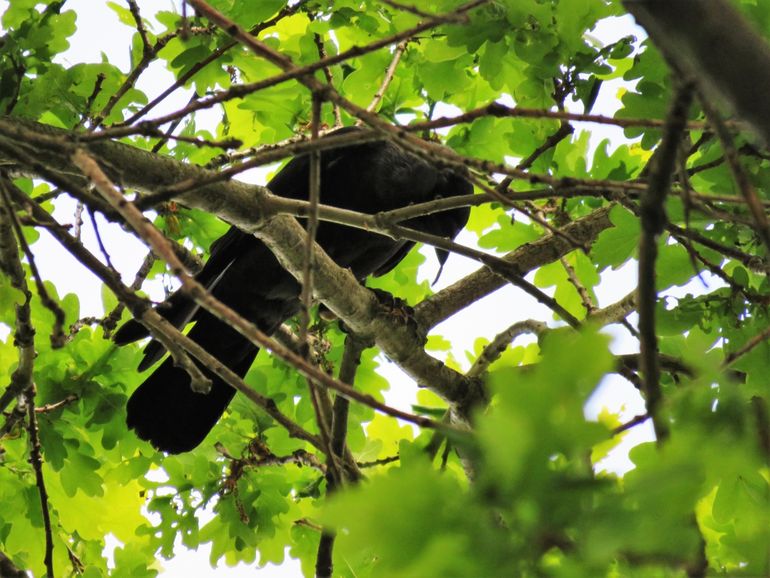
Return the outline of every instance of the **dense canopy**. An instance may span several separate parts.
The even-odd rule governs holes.
[[[297,559],[305,576],[761,576],[770,574],[770,387],[769,252],[770,138],[765,103],[770,102],[770,4],[753,0],[494,0],[405,2],[393,0],[189,0],[185,3],[9,0],[0,8],[0,576],[156,576],[173,554],[208,545],[211,564],[257,566]],[[203,309],[232,326],[262,350],[246,375],[221,378],[240,393],[200,447],[175,456],[157,452],[126,427],[126,402],[147,375],[137,371],[143,344],[118,347],[110,338],[132,315],[167,346],[198,387],[218,362],[165,321],[152,306],[177,286]],[[312,175],[319,149],[382,139],[473,185],[474,195],[438,198],[372,214],[340,210],[312,198],[322,185],[308,183],[311,200],[281,198],[262,185],[291,157],[306,154]],[[301,312],[268,337],[193,282],[213,243],[231,224],[261,240],[303,288]],[[313,243],[316,218],[419,244],[392,271],[361,284]],[[466,229],[455,241],[409,228],[408,219],[466,205],[472,207]],[[363,129],[320,139],[329,130],[353,124]],[[435,255],[451,255],[441,272]],[[384,307],[385,291],[399,298]]]

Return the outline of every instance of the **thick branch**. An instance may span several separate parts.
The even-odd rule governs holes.
[[[686,122],[687,114],[693,95],[693,85],[688,83],[679,90],[672,104],[661,144],[653,157],[648,178],[649,186],[647,193],[642,197],[640,210],[641,222],[641,234],[639,243],[638,288],[639,329],[640,337],[640,354],[647,408],[647,412],[652,418],[659,443],[667,436],[668,428],[659,415],[659,407],[662,400],[662,393],[660,388],[655,311],[657,303],[656,274],[656,262],[658,251],[658,237],[664,231],[667,220],[664,203],[670,187],[678,152]]]
[[[349,270],[341,269],[320,247],[316,247],[314,274],[314,295],[339,317],[344,320],[351,331],[365,340],[373,339],[382,350],[422,386],[429,387],[450,402],[462,401],[468,392],[475,391],[480,384],[468,380],[462,375],[425,353],[421,338],[411,327],[395,322],[393,318],[380,311],[379,303],[372,292],[361,286]],[[295,219],[279,216],[269,220],[256,233],[276,255],[281,263],[291,274],[301,280],[305,232]]]
[[[369,292],[361,287],[349,273],[340,269],[317,247],[318,260],[315,271],[318,275],[315,295],[347,322],[353,331],[365,338],[375,336],[378,344],[388,356],[401,365],[422,385],[430,386],[450,401],[457,401],[469,394],[472,398],[483,397],[481,390],[474,384],[425,353],[417,335],[382,315],[376,318],[366,314],[376,310],[376,302]],[[212,212],[246,231],[256,232],[279,256],[292,273],[301,277],[301,251],[289,256],[283,247],[304,247],[304,233],[294,219],[279,216],[260,226],[261,220],[275,214],[269,205],[271,197],[265,188],[230,181],[225,183],[213,182],[186,193],[181,201],[188,205]],[[88,142],[88,149],[117,180],[125,186],[149,190],[184,180],[209,179],[214,173],[118,143]],[[19,142],[31,142],[40,150],[44,161],[59,171],[70,175],[75,171],[66,155],[74,148],[73,137],[68,132],[25,121],[0,119],[0,135]],[[431,326],[477,299],[504,285],[505,281],[484,268],[418,307],[424,326]],[[559,258],[574,248],[563,236],[553,236],[520,248],[507,258],[512,266],[523,275],[541,265]],[[590,244],[600,231],[610,226],[606,210],[601,210],[564,228],[565,236],[585,245]]]
[[[432,327],[456,313],[471,303],[503,287],[507,282],[486,268],[482,268],[425,300],[414,309],[419,323],[425,327]],[[554,261],[574,250],[574,246],[561,236],[552,235],[524,245],[513,251],[502,259],[515,268],[522,277],[541,266]],[[572,238],[584,245],[592,244],[600,232],[612,226],[609,216],[610,207],[606,207],[598,210],[565,226],[563,230]]]
[[[738,115],[750,123],[766,143],[770,143],[770,117],[767,113],[766,103],[770,102],[770,47],[767,43],[728,0],[680,0],[672,1],[650,0],[624,0],[625,6],[647,31],[652,39],[680,69],[703,85],[711,95],[716,94],[729,103]]]
[[[13,229],[14,213],[6,188],[7,184],[5,177],[0,176],[0,271],[8,277],[12,286],[16,288],[24,297],[23,302],[16,304],[16,324],[14,336],[14,342],[19,351],[19,361],[16,369],[11,376],[11,382],[0,396],[0,413],[4,410],[12,401],[32,387],[34,359],[36,355],[34,340],[35,332],[31,319],[31,310],[30,305],[32,296],[27,284],[19,253],[16,236]]]
[[[377,301],[371,293],[360,285],[350,272],[340,268],[316,245],[314,271],[314,294],[347,323],[350,329],[365,339],[376,337],[376,342],[390,358],[398,363],[423,386],[429,386],[449,401],[459,401],[470,391],[480,393],[476,384],[424,352],[420,338],[414,331],[381,314],[377,315]],[[272,213],[265,208],[269,194],[264,187],[249,186],[235,182],[211,184],[186,193],[182,202],[216,214],[247,232],[253,232],[265,242],[294,276],[301,280],[304,260],[305,233],[295,219],[283,216],[273,217],[262,225],[262,221]],[[210,172],[113,142],[97,142],[88,144],[88,150],[101,161],[107,173],[113,173],[121,184],[139,187],[149,187],[156,176],[161,185],[180,178],[206,178]],[[51,154],[51,161],[58,170],[74,171],[71,161],[62,158],[62,150],[74,155],[76,147],[65,140],[67,132],[24,121],[20,123],[8,119],[0,121],[0,135],[31,140]],[[236,329],[242,329],[254,337],[247,324],[236,325]],[[276,345],[262,342],[260,346],[276,352]],[[360,397],[359,392],[345,392],[349,396]],[[339,389],[340,383],[328,383],[331,387]],[[303,365],[292,359],[292,365]]]
[[[120,186],[146,192],[152,192],[185,180],[195,180],[204,181],[216,176],[214,172],[120,143],[109,141],[89,142],[86,148],[78,144],[79,134],[19,118],[0,117],[0,140],[12,143],[25,143],[35,151],[35,160],[52,172],[67,178],[68,183],[83,187],[86,182],[72,163],[71,156],[77,146],[85,148],[98,159],[109,177]],[[211,212],[236,225],[242,224],[247,216],[250,222],[263,218],[264,199],[267,189],[234,181],[223,183],[213,183],[201,186],[184,196],[183,203]],[[3,150],[0,156],[0,165],[8,165],[13,174],[40,177],[36,167],[26,166],[17,159],[7,157],[9,151]]]

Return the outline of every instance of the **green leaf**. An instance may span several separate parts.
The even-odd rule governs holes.
[[[489,231],[479,237],[479,246],[483,248],[490,248],[502,253],[507,253],[529,242],[536,240],[540,235],[539,226],[532,224],[526,224],[519,221],[514,221],[507,215],[501,215],[497,218],[496,227]]]
[[[692,260],[683,246],[678,244],[661,244],[658,253],[658,259],[656,263],[657,279],[657,289],[664,289],[674,285],[684,285],[690,281],[697,272],[693,267]]]
[[[599,271],[609,266],[616,269],[630,258],[638,245],[640,233],[640,225],[638,219],[631,213],[617,204],[611,209],[609,217],[614,226],[602,232],[592,247],[591,255]]]

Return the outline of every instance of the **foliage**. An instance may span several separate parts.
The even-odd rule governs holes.
[[[670,222],[658,241],[656,322],[663,402],[658,418],[669,425],[669,436],[631,449],[631,472],[600,471],[596,464],[618,449],[635,417],[622,409],[605,410],[595,422],[584,417],[584,405],[600,385],[617,384],[618,374],[640,385],[638,366],[617,355],[611,335],[638,350],[633,303],[602,326],[593,314],[622,296],[607,298],[613,276],[635,264],[640,243],[639,186],[662,135],[660,120],[665,120],[675,92],[666,62],[649,41],[626,37],[604,43],[594,29],[624,14],[615,0],[497,0],[473,9],[466,23],[443,21],[413,36],[375,109],[380,118],[409,125],[504,101],[542,114],[482,114],[438,132],[457,153],[479,161],[517,166],[543,178],[512,180],[510,207],[494,199],[474,207],[463,241],[498,255],[528,250],[529,243],[562,234],[557,230],[608,207],[610,225],[584,250],[576,247],[536,268],[531,284],[551,295],[580,325],[571,329],[554,311],[536,342],[508,343],[481,372],[489,398],[470,412],[470,431],[416,429],[355,402],[351,406],[347,444],[366,477],[327,498],[322,452],[294,437],[241,395],[202,446],[187,454],[165,457],[138,440],[125,426],[125,402],[143,376],[136,373],[140,347],[117,348],[104,335],[110,324],[82,322],[79,298],[44,284],[71,328],[65,348],[53,347],[54,314],[42,301],[28,259],[22,265],[32,292],[31,323],[35,330],[34,399],[52,527],[53,565],[59,575],[155,577],[178,541],[188,549],[211,543],[211,563],[280,564],[289,554],[312,576],[322,525],[336,529],[335,576],[641,576],[767,575],[770,570],[770,453],[767,255],[724,157],[724,145],[700,124],[684,133],[683,157],[665,207]],[[154,118],[146,107],[162,90],[141,81],[149,61],[170,71],[196,99],[277,75],[281,70],[239,44],[200,15],[183,24],[180,15],[143,1],[141,27],[125,2],[108,2],[114,19],[133,31],[130,69],[123,69],[102,53],[95,61],[73,62],[66,50],[85,18],[63,2],[12,0],[4,5],[0,50],[0,109],[11,115],[65,128],[107,127]],[[396,3],[372,0],[234,2],[218,0],[209,4],[301,67],[348,50],[414,27],[424,19]],[[136,132],[122,141],[181,161],[221,168],[249,156],[248,147],[280,144],[311,124],[312,93],[293,80],[226,98],[215,107],[214,129],[193,112],[168,129],[183,140]],[[37,577],[45,574],[45,529],[23,401],[19,399],[4,410],[0,432],[0,552]],[[262,351],[245,380],[300,427],[319,433],[307,383],[295,370]],[[374,99],[397,50],[393,41],[383,50],[363,51],[313,74],[364,108]],[[168,236],[204,253],[226,225],[210,215],[171,204],[153,218]],[[426,253],[414,251],[392,273],[369,282],[417,306],[433,293]],[[23,293],[3,273],[0,286],[0,382],[8,385],[20,359],[14,333]],[[426,347],[453,369],[468,371],[461,358],[480,365],[496,336],[470,315],[465,331],[477,340],[472,352],[450,348],[454,337],[433,329]],[[740,162],[765,207],[769,198],[770,155],[748,134],[735,135]],[[618,85],[624,134],[607,139],[595,124],[560,118],[547,111],[601,112],[596,95],[613,102]],[[368,348],[356,375],[355,388],[382,401],[387,390],[407,387],[379,375],[381,357]],[[323,369],[337,371],[346,334],[319,317],[313,327]],[[441,420],[449,404],[430,387],[416,392],[412,410]],[[66,194],[43,180],[16,179],[17,186],[52,212],[51,199]],[[769,37],[770,4],[744,1],[745,14]],[[461,4],[455,0],[416,3],[418,12],[449,14]],[[508,325],[532,315],[501,299],[497,315]],[[35,254],[39,233],[25,217],[24,236]],[[103,291],[105,316],[118,304],[113,294]],[[234,153],[219,145],[228,138],[247,143]],[[336,111],[326,105],[320,121],[333,127]],[[696,101],[688,115],[693,122],[705,119]],[[164,279],[166,268],[156,263],[149,279]],[[112,556],[105,555],[106,538],[119,542]],[[356,120],[343,106],[338,112],[346,125]],[[222,55],[200,67],[217,50]]]

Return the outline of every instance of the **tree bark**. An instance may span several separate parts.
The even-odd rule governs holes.
[[[770,96],[770,46],[728,0],[624,0],[624,5],[649,34],[651,39],[681,72],[697,80],[711,97],[715,96],[729,104],[736,114],[749,123],[766,144],[770,144],[770,116],[766,111]]]

